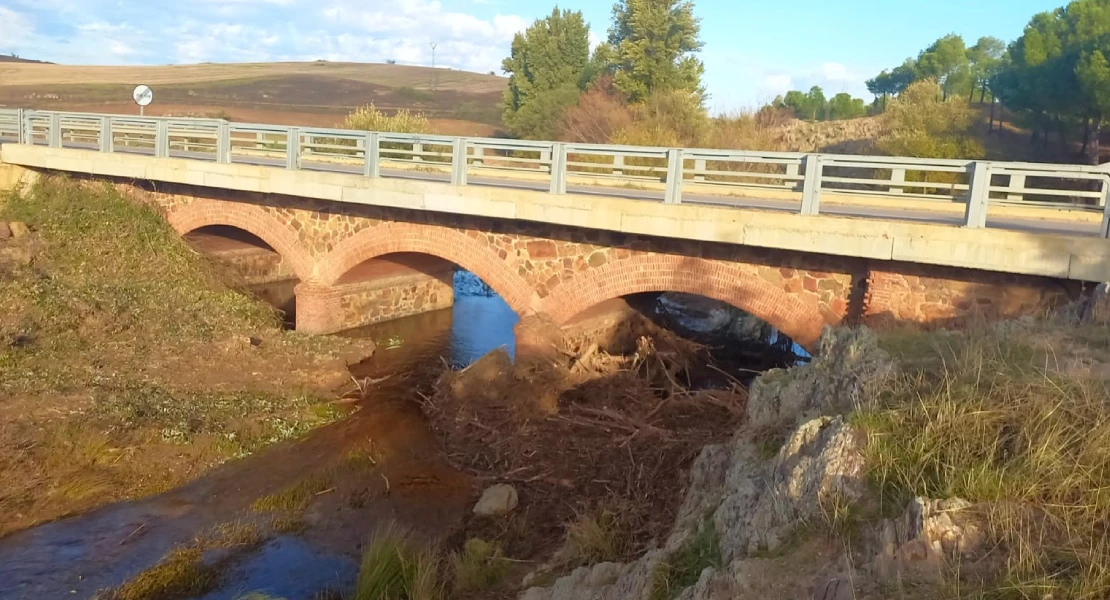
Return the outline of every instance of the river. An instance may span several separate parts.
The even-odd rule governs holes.
[[[471,506],[473,482],[445,462],[413,396],[432,384],[446,361],[457,369],[502,346],[513,352],[513,328],[518,316],[470,273],[456,275],[456,298],[453,308],[392,321],[340,334],[371,338],[380,346],[375,357],[351,370],[355,379],[376,381],[368,397],[350,417],[317,430],[298,440],[278,444],[253,456],[221,466],[196,481],[154,497],[106,506],[90,513],[38,526],[0,539],[0,599],[91,598],[96,591],[116,586],[153,565],[176,545],[189,542],[199,531],[251,514],[250,505],[256,499],[320,471],[370,442],[384,463],[373,472],[342,481],[312,504],[304,516],[307,528],[302,534],[273,536],[257,550],[232,563],[220,588],[203,597],[211,600],[235,597],[254,590],[290,600],[310,600],[322,589],[348,590],[356,575],[361,545],[378,527],[394,522],[420,535],[436,537],[459,522]],[[722,331],[731,319],[712,306],[685,314],[681,303],[660,302],[656,306],[673,318],[684,319],[690,328]]]

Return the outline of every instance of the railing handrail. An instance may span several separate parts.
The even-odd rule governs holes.
[[[550,178],[550,192],[565,194],[570,177],[664,183],[664,203],[681,204],[684,186],[761,189],[774,188],[801,195],[801,215],[819,215],[821,194],[856,194],[893,199],[915,198],[960,200],[966,204],[964,227],[985,227],[988,204],[1025,204],[1031,208],[1078,208],[1103,211],[1102,236],[1110,238],[1110,164],[1095,166],[1066,164],[703,148],[678,148],[364,131],[349,129],[232,122],[216,118],[145,116],[0,108],[0,136],[15,136],[19,143],[43,143],[56,147],[71,144],[96,144],[96,151],[111,152],[123,147],[153,148],[155,157],[169,157],[172,151],[192,152],[191,158],[214,157],[217,162],[231,162],[238,155],[284,158],[285,169],[302,169],[305,160],[331,156],[348,163],[362,161],[364,176],[379,177],[382,160],[414,162],[450,171],[452,184],[466,185],[469,170],[474,167],[539,173]],[[1029,186],[1026,178],[1049,180],[1050,187]],[[994,184],[994,177],[1008,178],[1003,185]],[[919,173],[943,176],[930,180]],[[1059,180],[1079,182],[1070,187]],[[1055,201],[1056,196],[1073,202]]]

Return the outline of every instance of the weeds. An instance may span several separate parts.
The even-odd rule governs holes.
[[[683,590],[696,583],[704,570],[709,567],[720,568],[722,563],[719,535],[711,518],[706,517],[700,524],[698,530],[685,541],[682,546],[659,565],[654,573],[650,600],[670,600],[677,597]]]
[[[421,549],[403,533],[395,529],[388,529],[375,536],[364,553],[352,600],[439,600],[442,596],[442,586],[438,577],[439,561],[435,553]]]
[[[591,513],[581,514],[572,522],[567,525],[565,554],[573,565],[589,565],[604,562],[616,562],[628,556],[631,544],[630,526],[625,517],[627,513],[619,507],[612,508],[602,506]]]
[[[498,545],[476,538],[466,540],[461,551],[451,555],[450,561],[453,577],[453,590],[457,593],[464,593],[489,589],[500,583],[507,574],[508,565]]]

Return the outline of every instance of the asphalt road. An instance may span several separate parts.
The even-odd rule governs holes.
[[[822,215],[956,225],[963,224],[963,215],[894,206],[892,201],[892,207],[851,206],[826,204],[820,208]],[[1047,234],[1099,236],[1099,225],[1058,219],[991,216],[988,211],[987,227],[991,228]],[[799,202],[779,199],[739,198],[683,192],[682,203],[727,206],[742,209],[787,212],[796,212],[800,210]],[[568,185],[567,192],[603,197],[614,197],[659,202],[663,201],[663,192],[603,186]],[[548,190],[548,182],[519,180],[482,176],[469,176],[467,185],[498,187],[537,191]],[[450,174],[382,168],[381,175],[387,177],[440,182],[450,182]],[[303,159],[302,170],[358,174],[362,173],[361,167]],[[285,160],[233,155],[233,163],[284,168]],[[214,161],[213,154],[173,151],[170,157]],[[115,151],[152,156],[153,149],[135,148],[121,149]],[[66,143],[65,148],[97,150],[94,144]],[[14,140],[0,136],[0,143]]]

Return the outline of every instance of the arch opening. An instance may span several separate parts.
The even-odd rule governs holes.
[[[279,311],[284,327],[293,328],[296,317],[296,307],[295,288],[301,281],[290,262],[262,238],[244,229],[229,225],[206,225],[184,233],[182,238],[198,252],[209,257],[224,267],[237,287],[269,304]]]
[[[573,343],[592,338],[601,350],[616,354],[628,354],[635,351],[639,337],[654,328],[660,328],[666,333],[703,346],[717,364],[738,368],[737,374],[762,372],[768,369],[793,365],[810,360],[806,349],[766,320],[728,303],[702,295],[681,292],[653,291],[631,293],[604,300],[581,311],[566,321],[563,328]],[[751,377],[738,377],[744,381]]]
[[[479,276],[444,258],[419,252],[395,252],[366,259],[342,274],[335,282],[334,289],[343,299],[339,304],[342,321],[350,326],[342,335],[372,338],[382,349],[408,348],[409,353],[432,353],[443,357],[456,366],[465,366],[497,347],[505,347],[511,355],[516,351],[513,329],[520,317],[499,293]]]

